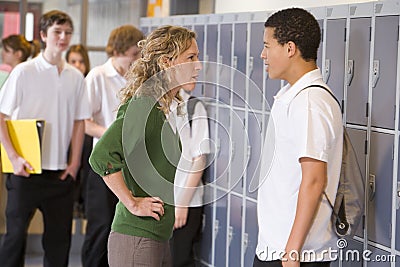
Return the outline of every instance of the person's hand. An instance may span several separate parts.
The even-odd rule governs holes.
[[[158,221],[160,220],[160,217],[164,215],[164,206],[163,208],[164,203],[163,202],[160,198],[156,197],[136,197],[132,198],[134,199],[133,203],[129,205],[125,205],[130,212],[135,215],[144,217],[147,216],[152,217]]]
[[[285,267],[300,267],[300,262],[298,261],[289,260],[287,261],[282,261],[282,266]]]
[[[188,213],[188,207],[175,207],[175,218],[174,229],[178,229],[183,227],[186,225]]]
[[[27,177],[31,176],[30,175],[30,173],[26,171],[28,170],[33,171],[33,167],[23,158],[19,156],[15,157],[17,158],[11,159],[12,167],[13,165],[14,175],[22,176]]]
[[[69,176],[70,176],[74,179],[72,180],[76,180],[78,169],[79,171],[79,164],[69,164],[65,170],[62,174],[60,178],[60,180],[64,180]]]

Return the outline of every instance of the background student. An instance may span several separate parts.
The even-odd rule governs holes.
[[[84,120],[90,117],[87,95],[83,75],[75,68],[65,62],[61,54],[68,49],[73,30],[73,23],[69,15],[56,9],[42,15],[40,22],[40,36],[45,45],[44,51],[36,58],[20,64],[15,67],[0,92],[0,139],[13,165],[14,173],[8,176],[6,183],[8,192],[8,197],[6,209],[6,232],[0,245],[0,266],[5,267],[23,266],[28,226],[36,209],[43,213],[44,230],[42,242],[44,253],[43,265],[47,267],[60,266],[68,266],[68,260],[71,237],[73,198],[73,182],[79,169],[84,132]],[[10,139],[6,122],[7,118],[16,119],[35,119],[40,118],[46,120],[42,143],[42,174],[28,174],[31,166],[25,159],[18,155]],[[66,153],[70,146],[70,154]]]
[[[93,142],[93,137],[85,134],[84,142],[82,152],[81,166],[76,179],[74,192],[74,218],[85,218],[85,195],[87,178],[90,168],[88,161],[90,154],[92,150]],[[65,58],[67,62],[77,68],[86,77],[90,70],[90,62],[88,52],[85,46],[81,44],[76,44],[70,46],[66,53]]]

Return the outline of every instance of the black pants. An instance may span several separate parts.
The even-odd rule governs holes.
[[[42,243],[44,251],[44,258],[43,267],[63,266],[67,267],[71,240],[72,213],[73,203],[73,179],[70,177],[63,181],[58,178],[61,176],[62,171],[44,171],[39,175],[32,175],[28,178],[11,174],[7,177],[6,184],[8,195],[6,210],[6,224],[7,230],[0,245],[0,266],[5,267],[17,267],[24,266],[25,253],[27,234],[27,230],[36,209],[39,209],[43,213],[44,231],[42,238]]]
[[[253,264],[253,267],[282,267],[282,263],[280,260],[270,261],[260,261],[257,256],[255,256]],[[330,262],[308,262],[306,263],[300,263],[300,266],[303,267],[328,267],[330,266]]]
[[[171,253],[174,267],[188,267],[195,266],[194,260],[193,249],[193,244],[198,238],[201,229],[202,221],[203,207],[195,207],[193,208],[189,208],[187,222],[185,226],[181,228],[174,231],[173,236],[170,241]]]
[[[115,207],[118,201],[117,197],[112,192],[107,186],[101,177],[92,170],[90,170],[86,186],[86,191],[85,204],[87,223],[85,240],[82,249],[82,263],[83,267],[95,267],[108,266],[107,249],[107,244],[115,211]]]

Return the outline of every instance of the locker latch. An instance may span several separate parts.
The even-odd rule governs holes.
[[[233,227],[231,226],[229,226],[228,231],[228,237],[229,245],[230,245],[233,238]]]
[[[376,190],[376,178],[374,174],[370,174],[369,177],[369,200],[372,201],[374,199]]]
[[[323,79],[325,83],[327,83],[329,79],[330,75],[331,64],[331,60],[326,58],[325,63],[323,74]]]
[[[354,60],[348,60],[347,71],[347,84],[349,87],[351,83],[354,75]]]
[[[251,76],[254,68],[254,57],[250,56],[252,57],[249,57],[249,75],[247,76]]]
[[[233,56],[233,62],[232,66],[235,70],[236,68],[237,70],[238,58],[237,56]]]
[[[215,220],[214,225],[214,229],[215,237],[218,233],[219,229],[219,220]]]
[[[244,251],[246,251],[248,246],[248,234],[246,233],[244,233],[243,240]]]
[[[396,205],[396,209],[400,209],[400,182],[397,182],[397,198]]]
[[[374,60],[373,63],[372,83],[372,87],[375,88],[378,81],[380,75],[379,60]]]

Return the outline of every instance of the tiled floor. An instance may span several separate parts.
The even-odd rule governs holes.
[[[27,254],[25,260],[25,267],[42,267],[43,265],[43,255],[41,254]],[[75,253],[71,253],[73,254],[70,254],[69,263],[68,267],[81,267],[82,265],[81,266],[80,254]]]

